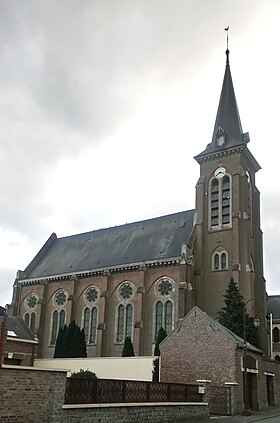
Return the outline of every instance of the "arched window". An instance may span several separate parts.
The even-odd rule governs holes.
[[[227,261],[227,254],[224,252],[222,252],[220,258],[221,256],[221,269],[224,270],[228,268]]]
[[[132,315],[133,311],[132,306],[131,304],[128,304],[126,308],[126,332],[125,337],[129,336],[130,337],[131,337],[132,331]]]
[[[218,252],[217,250],[213,253],[212,258],[212,271],[216,271],[227,270],[228,268],[228,255],[226,251],[220,248]]]
[[[165,329],[167,334],[171,332],[172,330],[172,320],[173,310],[173,306],[171,301],[167,301],[165,304]]]
[[[66,317],[65,310],[63,309],[58,312],[58,310],[54,310],[52,316],[52,320],[51,339],[51,345],[55,345],[57,336],[58,334],[59,328],[63,328],[66,322],[65,315]]]
[[[160,301],[157,302],[155,306],[155,339],[156,339],[160,328],[162,327],[166,332],[167,334],[171,332],[172,331],[173,323],[173,306],[172,302],[169,300],[164,303]]]
[[[29,313],[26,313],[24,316],[24,320],[27,326],[29,327],[29,323],[30,317]]]
[[[58,331],[58,311],[56,310],[54,310],[52,317],[52,324],[51,341],[51,345],[55,345],[57,335]]]
[[[279,343],[279,329],[276,327],[274,327],[273,330],[273,342],[275,343]]]
[[[117,329],[117,342],[123,342],[124,340],[124,307],[123,305],[119,305],[118,309],[118,313],[117,322],[118,320]]]
[[[211,184],[211,226],[218,226],[219,222],[219,184],[217,179],[213,179],[212,183]]]
[[[217,253],[215,253],[214,256],[214,270],[219,270],[220,262],[220,255]]]
[[[95,307],[94,306],[91,310],[91,315],[90,332],[90,343],[94,344],[96,343],[97,329],[97,308]]]
[[[84,310],[84,320],[83,325],[85,336],[86,343],[95,344],[96,342],[97,321],[97,309],[98,308],[94,307],[90,310],[87,306]]]
[[[31,314],[30,325],[30,329],[33,333],[35,331],[35,327],[36,317],[35,312],[32,312]]]
[[[63,328],[65,324],[65,310],[61,310],[60,313],[59,324],[59,328]]]
[[[222,179],[222,224],[229,224],[230,222],[230,181],[228,176],[224,176]]]
[[[229,176],[224,174],[226,172],[225,168],[218,168],[216,172],[217,177],[213,178],[210,183],[210,217],[209,224],[211,228],[216,229],[222,229],[223,225],[228,226],[231,222],[231,181]]]
[[[117,342],[124,342],[125,338],[129,336],[130,337],[132,338],[133,334],[133,308],[132,304],[129,304],[125,306],[121,304],[121,305],[118,306],[117,313]]]
[[[158,332],[161,327],[163,327],[163,303],[160,301],[159,300],[156,304],[156,308],[155,313],[156,311],[155,322],[155,337],[157,337]]]
[[[88,342],[89,331],[90,317],[90,311],[88,307],[87,306],[84,310],[84,323],[83,325],[85,337],[86,342]]]

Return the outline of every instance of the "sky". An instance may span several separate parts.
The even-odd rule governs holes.
[[[60,237],[195,208],[195,185],[199,176],[199,166],[193,158],[211,141],[225,67],[226,33],[223,29],[229,25],[230,65],[243,131],[250,133],[250,149],[262,168],[256,176],[257,186],[261,193],[261,224],[264,240],[264,271],[268,295],[280,294],[278,278],[280,271],[280,190],[278,168],[280,75],[279,32],[280,1],[274,0],[0,0],[0,258],[0,306],[11,302],[13,284],[17,270],[24,270],[48,238],[54,232]]]

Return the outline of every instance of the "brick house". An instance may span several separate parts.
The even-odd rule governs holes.
[[[234,405],[235,413],[241,413],[244,407],[243,392],[244,366],[244,341],[197,307],[195,306],[170,334],[163,341],[160,346],[161,355],[160,380],[166,382],[192,383],[201,380],[209,381],[209,389],[213,386],[223,386],[228,385],[235,386]],[[247,342],[246,351],[248,394],[248,403],[250,408],[258,410],[269,405],[280,404],[280,364],[272,360],[266,359],[263,352]]]
[[[1,364],[11,365],[32,366],[37,355],[38,341],[25,323],[20,317],[8,316],[1,315],[0,318],[0,334],[1,338],[0,345],[1,345],[0,360]]]

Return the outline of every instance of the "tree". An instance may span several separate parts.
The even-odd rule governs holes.
[[[55,347],[54,358],[80,358],[87,357],[85,337],[83,328],[82,331],[77,324],[73,320],[69,325],[59,329],[58,337],[57,338]]]
[[[226,327],[237,335],[244,339],[244,312],[245,314],[245,327],[246,341],[252,344],[257,347],[259,347],[258,329],[254,325],[254,320],[249,315],[246,311],[245,305],[244,298],[240,293],[238,286],[235,282],[233,278],[231,278],[228,287],[224,296],[225,302],[225,306],[221,308],[218,314],[217,320]]]
[[[128,357],[135,356],[134,351],[133,345],[130,337],[126,337],[125,339],[124,346],[122,352],[122,357]]]
[[[64,350],[63,346],[65,341],[67,329],[67,327],[65,324],[64,326],[59,328],[58,336],[57,337],[56,341],[54,354],[54,358],[64,358]]]
[[[153,361],[152,379],[154,382],[158,382],[159,380],[159,365],[160,347],[160,343],[165,339],[167,335],[165,330],[161,327],[159,330],[154,350],[154,355],[158,357]]]

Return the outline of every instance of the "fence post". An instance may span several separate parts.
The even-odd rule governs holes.
[[[226,387],[228,387],[228,392],[229,396],[228,401],[229,409],[229,413],[232,417],[233,416],[237,414],[237,406],[236,402],[237,400],[236,395],[236,391],[238,384],[239,383],[231,382],[225,382]]]
[[[202,395],[202,402],[208,403],[209,405],[210,399],[210,385],[212,381],[210,380],[200,379],[195,381],[200,385],[199,388],[199,393],[203,394]],[[205,389],[200,389],[203,388]]]

